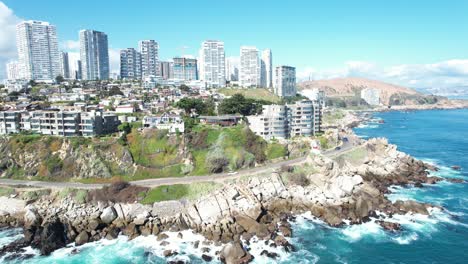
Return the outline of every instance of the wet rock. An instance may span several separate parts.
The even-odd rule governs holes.
[[[232,242],[224,246],[220,253],[220,260],[224,263],[230,264],[245,263],[249,263],[253,258],[253,256],[245,250],[241,242],[237,241],[238,242]]]
[[[76,246],[79,246],[84,244],[88,242],[89,240],[89,235],[86,231],[82,231],[75,239],[75,242]]]
[[[276,253],[274,252],[268,252],[267,250],[263,250],[260,254],[262,256],[266,256],[270,258],[275,259],[279,257],[280,256]]]
[[[205,254],[202,254],[201,258],[206,262],[211,262],[213,258],[213,257],[210,256]]]
[[[66,246],[66,231],[64,226],[62,222],[57,218],[50,222],[46,223],[43,228],[41,235],[41,242],[40,249],[41,255],[48,255],[57,249],[61,248]]]
[[[401,225],[397,223],[382,221],[380,221],[376,222],[386,230],[391,231],[397,231],[401,230]]]
[[[164,233],[162,233],[157,236],[157,241],[165,240],[166,239],[170,237],[166,234]]]
[[[177,255],[178,253],[176,251],[172,250],[164,250],[163,252],[163,256],[167,258],[173,256]]]
[[[168,241],[163,241],[159,244],[162,246],[166,246],[170,244]]]

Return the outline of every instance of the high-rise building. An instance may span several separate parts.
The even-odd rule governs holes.
[[[126,48],[128,49],[121,50],[120,53],[120,77],[123,79],[141,79],[142,77],[142,73],[141,69],[142,67],[141,54],[138,52],[133,48]]]
[[[160,65],[161,76],[163,80],[173,79],[173,62],[166,61],[162,61],[161,60]]]
[[[200,79],[206,83],[207,87],[214,88],[223,87],[226,85],[225,58],[224,42],[220,41],[212,40],[207,40],[202,43],[201,48],[199,54],[200,75]]]
[[[7,76],[8,80],[16,80],[21,79],[21,70],[20,65],[18,61],[12,61],[8,63],[7,62],[6,68],[7,66]]]
[[[68,52],[61,52],[60,55],[61,74],[62,77],[66,79],[70,79],[71,78],[70,71],[69,59]]]
[[[188,80],[198,80],[197,69],[197,59],[176,57],[177,58],[173,58],[173,74],[174,79],[190,81]]]
[[[281,97],[291,97],[296,96],[297,91],[296,84],[296,71],[294,67],[286,66],[279,66],[277,67],[276,68],[276,84],[274,88],[275,94]]]
[[[60,74],[60,64],[58,43],[55,26],[52,25],[47,22],[37,21],[25,21],[20,23],[16,27],[16,32],[18,55],[20,67],[21,77],[28,80],[51,81]]]
[[[240,73],[239,77],[240,85],[244,87],[256,87],[260,86],[260,67],[259,52],[257,48],[248,46],[242,46],[240,49]]]
[[[261,64],[261,86],[265,88],[269,88],[273,87],[273,74],[272,53],[270,49],[267,49],[262,51]]]
[[[226,58],[226,80],[231,81],[239,81],[239,70],[240,58],[238,57],[230,57]]]
[[[79,80],[81,80],[83,78],[82,75],[82,65],[81,60],[77,60],[76,62],[74,75],[74,79]]]
[[[160,76],[159,63],[159,47],[158,43],[154,40],[143,40],[139,42],[139,52],[141,53],[142,69],[142,77],[155,76]]]
[[[102,32],[91,30],[81,30],[79,34],[80,42],[80,58],[82,66],[82,78],[85,80],[105,80],[109,79],[109,74],[110,70],[109,63],[108,42],[108,38],[106,34]]]

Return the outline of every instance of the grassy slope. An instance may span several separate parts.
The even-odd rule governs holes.
[[[207,183],[178,184],[167,186],[160,186],[152,189],[146,193],[141,203],[146,204],[151,204],[155,202],[173,200],[178,200],[183,198],[190,200],[194,200],[212,191],[221,187],[221,185],[213,182],[209,182]]]
[[[266,89],[260,88],[251,89],[233,88],[222,88],[224,89],[219,89],[218,92],[227,96],[231,96],[238,93],[244,95],[244,97],[248,98],[257,99],[261,99],[275,103],[281,102],[281,98],[270,91]]]

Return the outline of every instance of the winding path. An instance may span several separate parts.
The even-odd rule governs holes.
[[[266,173],[270,173],[282,166],[286,166],[302,164],[306,161],[306,157],[302,157],[294,159],[268,164],[263,166],[242,170],[232,173],[224,173],[199,176],[174,177],[168,178],[160,178],[140,180],[131,182],[132,184],[147,187],[155,187],[163,185],[184,184],[189,184],[199,182],[220,182],[232,179],[237,179],[244,176],[255,175]],[[97,189],[109,184],[85,184],[77,182],[57,182],[35,181],[22,180],[4,179],[0,179],[0,185],[17,186],[25,186],[43,188],[61,189],[66,188],[91,189]],[[322,154],[331,158],[349,151],[353,149],[357,144],[356,140],[351,139],[347,142],[344,142],[339,149],[332,149],[324,152]]]

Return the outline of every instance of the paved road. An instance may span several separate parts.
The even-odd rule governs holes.
[[[165,178],[149,179],[136,181],[132,181],[132,184],[147,187],[154,187],[163,185],[182,184],[188,184],[198,182],[209,182],[214,181],[219,182],[230,179],[234,179],[249,175],[255,175],[270,172],[285,165],[297,165],[305,162],[306,157],[302,157],[294,159],[283,161],[249,169],[242,170],[235,173],[229,173],[213,174],[201,176],[193,176],[170,178]],[[101,188],[108,184],[86,184],[75,182],[55,182],[33,181],[22,180],[0,179],[0,185],[9,185],[11,186],[18,185],[37,187],[58,189],[69,188],[92,189]],[[354,148],[358,142],[357,139],[349,138],[349,142],[344,142],[339,149],[334,149],[326,151],[323,154],[331,158],[344,153]]]

